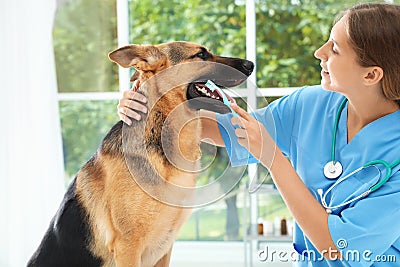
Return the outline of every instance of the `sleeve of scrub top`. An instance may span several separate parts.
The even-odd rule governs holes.
[[[296,105],[297,101],[302,89],[300,89],[273,102],[265,108],[262,108],[250,114],[264,125],[283,153],[288,156],[293,125]],[[232,113],[226,114],[217,114],[217,120],[220,132],[228,153],[232,166],[239,166],[259,162],[246,149],[238,143],[235,133],[236,127],[231,123]]]
[[[400,236],[400,172],[397,172],[385,185],[365,198],[361,200],[352,207],[342,211],[341,216],[330,214],[328,218],[328,223],[331,236],[336,246],[342,253],[344,259],[349,258],[346,263],[350,266],[370,266],[374,263],[373,260],[378,256],[385,255],[385,252],[390,253],[391,246]],[[359,260],[354,260],[352,255],[355,250],[359,256]]]

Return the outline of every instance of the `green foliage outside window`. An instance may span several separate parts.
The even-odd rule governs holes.
[[[107,132],[118,120],[116,109],[117,101],[62,101],[59,104],[61,118],[63,145],[64,160],[66,176],[66,184],[74,177],[76,173],[95,152]]]
[[[164,42],[181,40],[195,42],[207,46],[215,53],[230,56],[245,57],[245,6],[242,4],[236,4],[231,0],[209,1],[191,0],[187,1],[173,0],[169,1],[161,0],[129,0],[130,16],[130,41],[133,43],[139,43],[156,44]]]
[[[118,83],[117,68],[115,64],[111,64],[107,56],[109,52],[116,48],[117,44],[116,13],[116,7],[115,0],[59,0],[57,11],[54,22],[53,37],[57,79],[59,92],[87,92],[118,91]]]

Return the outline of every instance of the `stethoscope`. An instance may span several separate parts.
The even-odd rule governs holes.
[[[339,179],[323,193],[323,189],[318,189],[317,192],[319,194],[323,207],[326,209],[327,213],[332,213],[332,210],[342,207],[367,196],[367,195],[383,186],[388,180],[391,176],[393,168],[400,164],[400,158],[392,164],[390,164],[383,160],[374,160],[364,164],[364,165],[345,176]],[[364,192],[357,196],[352,198],[349,200],[340,204],[332,206],[327,205],[326,201],[326,197],[328,193],[332,191],[334,188],[345,180],[359,172],[364,169],[370,167],[375,167],[379,172],[379,178],[381,172],[375,165],[384,165],[386,172],[385,176],[382,180],[378,180],[377,182]],[[342,174],[343,168],[340,162],[335,159],[335,151],[337,131],[339,120],[342,112],[348,100],[345,98],[340,105],[335,118],[332,142],[331,156],[331,160],[325,164],[324,169],[324,174],[326,178],[331,179],[337,179]]]

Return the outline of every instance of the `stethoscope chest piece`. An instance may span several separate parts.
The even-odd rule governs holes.
[[[336,179],[341,175],[343,170],[342,167],[341,163],[338,161],[330,161],[324,165],[324,174],[326,178],[331,179]]]

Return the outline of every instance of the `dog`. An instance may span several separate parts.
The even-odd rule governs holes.
[[[142,114],[142,120],[129,126],[120,121],[114,125],[105,137],[97,151],[79,171],[69,186],[61,204],[39,246],[27,264],[31,267],[113,266],[158,267],[169,266],[170,257],[173,244],[180,228],[190,214],[190,208],[185,208],[185,201],[193,200],[193,190],[180,190],[180,188],[195,188],[196,174],[192,170],[196,169],[200,155],[200,134],[201,124],[198,114],[198,109],[206,109],[225,114],[230,111],[217,94],[205,86],[206,80],[211,79],[219,86],[230,87],[240,84],[252,73],[254,66],[252,62],[243,59],[217,56],[204,46],[188,42],[179,41],[153,45],[130,45],[119,48],[109,53],[109,59],[125,68],[134,67],[136,71],[131,80],[141,80],[139,91],[148,98],[149,113]],[[231,69],[233,73],[225,72],[221,67]],[[177,107],[181,107],[178,112],[174,112]],[[173,119],[167,119],[174,113]]]

